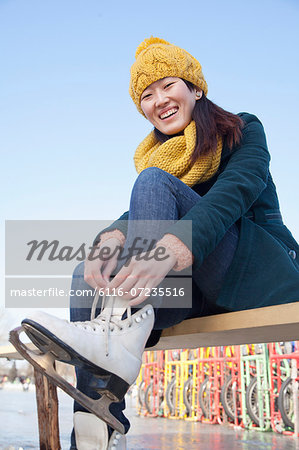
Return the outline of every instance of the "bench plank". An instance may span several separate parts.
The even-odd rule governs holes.
[[[241,311],[197,318],[186,320],[179,324],[163,330],[162,335],[158,344],[149,350],[177,349],[182,348],[194,348],[211,346],[234,345],[299,340],[299,302],[285,304]]]
[[[9,360],[22,360],[24,359],[18,352],[12,344],[7,344],[9,345],[4,345],[0,346],[0,358],[5,358]],[[26,343],[26,344],[30,350],[33,350],[37,348],[31,343]]]

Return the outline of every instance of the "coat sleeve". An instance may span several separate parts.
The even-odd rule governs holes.
[[[267,147],[265,134],[261,122],[253,115],[244,114],[245,125],[243,131],[241,145],[231,153],[229,160],[225,168],[209,191],[203,196],[197,204],[193,207],[177,222],[169,228],[167,232],[176,236],[187,245],[194,255],[194,261],[193,265],[194,271],[200,267],[205,257],[213,251],[230,227],[243,215],[247,212],[266,187],[268,178],[270,157]],[[192,238],[185,233],[181,222],[185,220],[192,221]]]
[[[116,229],[120,230],[126,237],[127,233],[127,229],[129,212],[128,211],[124,213],[121,216],[109,226],[99,232],[93,242],[94,246],[98,244],[100,240],[102,234],[108,231],[112,231]]]

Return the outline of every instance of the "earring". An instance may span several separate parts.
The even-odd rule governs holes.
[[[196,91],[196,97],[201,98],[202,94],[202,92]]]

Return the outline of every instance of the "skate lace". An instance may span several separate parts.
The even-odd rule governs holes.
[[[84,329],[90,329],[96,332],[99,324],[103,328],[104,332],[105,348],[106,356],[109,356],[109,337],[110,331],[114,332],[113,331],[116,326],[120,330],[124,329],[123,328],[122,320],[115,319],[113,316],[113,311],[115,295],[113,298],[112,308],[108,308],[108,314],[102,314],[107,302],[107,296],[103,294],[101,309],[100,314],[95,319],[97,305],[98,303],[100,294],[98,289],[96,289],[94,299],[92,304],[90,322],[74,322],[75,325],[83,326]],[[129,305],[126,310],[127,311],[128,325],[130,328],[132,324],[131,308]]]

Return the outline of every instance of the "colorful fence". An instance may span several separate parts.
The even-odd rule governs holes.
[[[145,353],[142,367],[137,381],[138,391],[138,411],[140,415],[199,421],[212,424],[228,423],[250,429],[254,428],[264,431],[271,429],[276,432],[287,434],[294,434],[294,404],[297,404],[299,372],[299,342],[263,344],[237,346],[200,348],[193,350],[180,350],[149,352]],[[291,379],[291,361],[296,361],[297,371]]]

